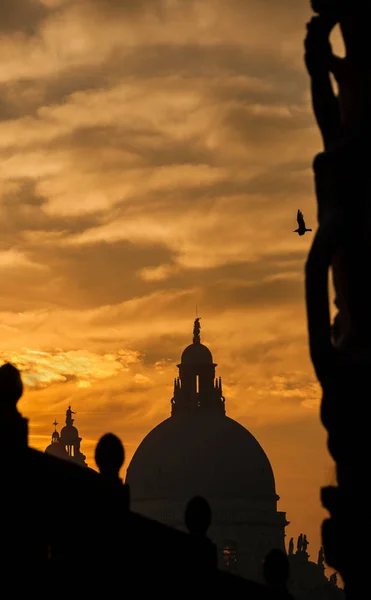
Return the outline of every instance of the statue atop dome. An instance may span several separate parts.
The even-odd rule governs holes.
[[[55,430],[52,435],[52,443],[46,448],[45,452],[59,456],[63,458],[66,458],[82,466],[86,467],[88,466],[85,460],[86,456],[81,452],[80,447],[82,439],[79,435],[78,429],[74,425],[74,419],[71,417],[77,413],[72,410],[70,404],[66,412],[66,425],[62,428],[60,433],[58,433],[57,428],[58,423],[55,418],[54,424]]]
[[[71,406],[69,406],[66,412],[66,425],[68,426],[72,426],[74,422],[74,420],[72,417],[73,414],[75,414],[77,413],[71,410]]]
[[[201,343],[200,336],[200,330],[201,328],[200,323],[200,319],[201,318],[197,317],[194,322],[193,335],[193,343],[195,344],[199,344]]]
[[[194,321],[193,336],[193,342],[186,347],[182,353],[180,365],[178,363],[179,374],[174,383],[174,393],[171,403],[172,409],[171,414],[199,414],[207,412],[225,415],[225,399],[223,395],[221,378],[215,378],[215,367],[217,366],[213,361],[212,355],[208,347],[201,343],[200,336],[200,318],[196,317]]]

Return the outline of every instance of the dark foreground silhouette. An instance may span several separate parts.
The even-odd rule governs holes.
[[[370,165],[371,110],[371,48],[370,43],[371,3],[358,0],[312,0],[312,7],[316,13],[308,24],[305,42],[305,62],[310,78],[313,110],[323,141],[324,150],[314,158],[314,170],[318,212],[318,228],[306,264],[306,299],[310,354],[318,380],[322,387],[321,420],[328,433],[328,448],[336,466],[337,485],[324,487],[321,491],[323,504],[329,514],[322,527],[323,546],[326,562],[342,575],[348,600],[365,597],[364,583],[359,575],[369,570],[369,555],[366,545],[371,533],[368,496],[368,471],[370,455],[369,426],[364,406],[370,387],[369,377],[371,362],[371,323],[369,273],[371,258],[371,215],[370,210],[371,188]],[[333,54],[329,37],[333,28],[339,24],[346,52],[344,59]],[[331,322],[329,300],[329,278],[330,270],[335,294],[336,318]],[[332,86],[333,78],[337,84],[337,90]]]
[[[3,589],[7,589],[9,596],[17,598],[26,593],[28,597],[51,598],[117,597],[130,589],[130,594],[139,597],[150,594],[173,597],[177,589],[195,598],[199,594],[221,594],[227,597],[260,599],[277,597],[269,587],[217,570],[216,547],[206,535],[212,516],[207,501],[198,497],[190,501],[185,512],[185,522],[190,533],[178,531],[130,511],[130,498],[128,486],[118,477],[125,457],[124,448],[119,438],[111,433],[103,435],[96,446],[95,457],[100,473],[70,461],[28,447],[28,421],[17,410],[17,403],[22,394],[23,386],[19,371],[9,363],[0,367],[0,445],[2,460],[1,498],[3,519],[0,538],[0,568]]]
[[[293,600],[293,597],[288,590],[288,583],[290,575],[290,564],[287,556],[281,549],[272,549],[266,556],[263,566],[263,571],[264,579],[271,590],[275,592],[276,596],[284,600]]]

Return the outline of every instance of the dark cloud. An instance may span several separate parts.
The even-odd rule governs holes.
[[[127,300],[137,295],[144,295],[154,286],[137,277],[137,272],[143,265],[154,266],[169,259],[169,253],[166,249],[154,246],[142,248],[127,242],[108,244],[102,243],[91,246],[78,248],[65,247],[48,243],[37,245],[36,238],[34,244],[22,247],[26,257],[36,265],[43,265],[39,268],[24,264],[7,270],[7,285],[1,296],[0,309],[22,311],[28,309],[39,309],[47,307],[91,308],[106,304],[116,304]],[[47,282],[47,297],[41,291]]]
[[[227,266],[220,269],[215,269],[186,272],[178,279],[178,287],[170,285],[161,285],[157,282],[153,283],[147,296],[142,296],[137,303],[130,307],[125,303],[118,304],[92,318],[91,324],[103,329],[112,326],[116,323],[126,323],[139,320],[142,328],[145,323],[164,322],[164,331],[153,335],[148,331],[144,338],[137,339],[136,346],[144,355],[145,364],[149,364],[164,358],[179,359],[179,349],[190,343],[190,338],[183,337],[172,331],[174,322],[182,315],[194,315],[196,301],[202,307],[202,311],[210,318],[219,317],[223,320],[223,315],[232,312],[239,314],[243,311],[247,315],[254,311],[269,314],[273,310],[287,309],[294,312],[299,303],[304,306],[304,288],[301,262],[288,263],[285,267],[272,261],[269,267],[263,260],[257,265],[238,265],[229,272]],[[278,264],[287,272],[292,270],[293,276],[286,275],[272,280],[267,273],[276,273]],[[224,270],[224,278],[219,276]]]
[[[274,307],[278,308],[284,305],[295,307],[300,301],[304,301],[304,288],[303,281],[283,277],[280,279],[255,283],[254,285],[242,282],[234,282],[230,280],[220,281],[216,281],[202,290],[202,296],[201,300],[205,311],[222,311],[232,308],[258,309],[261,311],[270,310]]]
[[[304,69],[299,70],[283,58],[267,49],[266,54],[260,53],[258,62],[254,49],[221,41],[219,44],[202,45],[193,43],[185,44],[148,44],[131,49],[122,46],[114,49],[104,60],[82,65],[70,65],[67,70],[62,68],[58,73],[51,73],[46,77],[25,78],[5,83],[0,86],[1,95],[0,118],[12,118],[27,114],[35,114],[41,106],[61,103],[73,93],[81,91],[109,88],[125,81],[132,82],[134,77],[136,82],[145,81],[149,87],[148,94],[152,93],[150,86],[153,85],[153,91],[168,87],[167,79],[177,78],[181,86],[194,86],[195,90],[201,90],[205,95],[205,103],[228,102],[241,103],[245,106],[251,104],[277,105],[283,102],[287,104],[298,104],[306,101],[307,76]]]
[[[165,0],[82,0],[82,2],[98,9],[103,12],[107,11],[124,12],[128,12],[141,13],[145,10],[149,10],[154,11],[163,9],[166,4]],[[189,1],[192,3],[192,0]]]
[[[144,265],[151,267],[171,260],[171,253],[161,246],[135,246],[129,242],[119,242],[111,244],[99,243],[85,247],[65,246],[62,240],[67,240],[70,235],[84,231],[100,223],[104,215],[84,214],[73,217],[51,216],[45,212],[46,198],[38,194],[33,179],[14,180],[14,187],[2,196],[0,207],[0,223],[2,231],[0,250],[7,251],[16,251],[24,256],[27,262],[18,264],[11,268],[7,267],[7,285],[3,289],[0,305],[1,310],[24,310],[28,307],[40,308],[48,306],[66,306],[66,302],[71,307],[83,306],[88,307],[121,302],[136,294],[148,293],[149,284],[137,276],[138,270]],[[40,294],[46,277],[48,281],[48,295]]]
[[[152,367],[157,361],[168,360],[174,369],[174,377],[176,373],[176,369],[175,365],[180,361],[180,353],[190,342],[191,335],[189,335],[189,339],[175,332],[171,332],[172,326],[169,324],[167,329],[165,320],[164,328],[164,332],[154,336],[149,335],[145,341],[139,342],[138,349],[142,354],[143,364],[148,367]],[[170,379],[168,384],[171,384]]]
[[[91,213],[78,215],[73,218],[61,216],[49,216],[45,210],[48,200],[45,196],[41,195],[37,192],[37,181],[30,178],[8,180],[7,187],[1,195],[0,212],[0,221],[2,233],[0,244],[0,250],[18,246],[27,251],[27,233],[32,232],[38,232],[46,234],[60,234],[64,235],[83,232],[90,227],[95,226],[100,222],[98,216]],[[58,242],[58,236],[54,236],[54,242]],[[42,238],[40,236],[39,245]]]
[[[38,0],[0,0],[0,34],[9,34],[19,32],[30,34],[34,34],[43,19],[48,15],[50,11],[43,3]]]
[[[202,268],[190,268],[170,274],[165,280],[155,282],[157,290],[165,290],[170,288],[186,290],[191,281],[194,287],[200,289],[205,288],[205,295],[207,295],[209,287],[217,282],[223,288],[228,280],[235,285],[239,282],[244,285],[249,285],[258,286],[266,279],[280,273],[284,273],[286,277],[289,276],[300,276],[303,272],[306,254],[302,251],[273,255],[266,254],[259,260],[247,261],[243,261],[236,263],[230,261],[223,265],[201,269]]]
[[[68,245],[70,237],[122,219],[151,214],[159,221],[171,215],[176,223],[191,208],[199,219],[204,215],[219,215],[211,235],[222,240],[225,226],[223,217],[229,209],[253,216],[266,209],[288,221],[294,195],[310,195],[313,182],[304,156],[281,156],[279,148],[288,147],[311,127],[311,114],[306,108],[306,74],[268,44],[257,53],[255,46],[221,38],[219,43],[147,43],[129,50],[124,41],[97,64],[70,65],[48,76],[24,79],[3,85],[3,118],[35,114],[36,120],[24,123],[36,127],[54,123],[53,105],[73,109],[73,93],[87,91],[100,93],[122,83],[135,84],[139,97],[180,90],[197,92],[198,102],[188,113],[207,114],[210,109],[216,114],[208,130],[179,133],[145,113],[126,123],[98,124],[92,114],[91,125],[80,125],[77,120],[70,127],[62,127],[47,141],[31,139],[19,149],[18,140],[1,152],[4,162],[18,152],[39,152],[48,157],[62,156],[66,172],[77,177],[100,171],[113,180],[134,167],[143,169],[143,179],[161,167],[202,166],[225,169],[217,181],[192,178],[180,184],[176,177],[157,189],[126,192],[125,199],[104,211],[87,212],[68,217],[50,213],[50,198],[38,192],[43,176],[11,182],[10,189],[2,194],[0,217],[3,234],[0,248],[22,253],[29,262],[42,268],[19,265],[12,269],[3,306],[8,306],[11,295],[22,283],[28,295],[19,304],[36,306],[43,278],[48,277],[48,300],[41,294],[40,304],[91,307],[107,304],[118,304],[130,298],[172,289],[186,292],[196,286],[202,289],[202,299],[212,311],[210,297],[215,310],[223,310],[223,305],[238,307],[292,303],[301,298],[300,269],[304,254],[272,260],[266,257],[256,263],[229,259],[223,267],[175,270],[163,281],[144,281],[139,275],[142,270],[164,264],[175,266],[180,255],[159,243],[98,242],[82,247]],[[159,10],[165,3],[87,0],[81,3],[103,12]],[[247,151],[236,161],[245,169],[246,177],[233,177],[234,161],[229,151],[239,144]],[[242,3],[231,2],[230,11],[240,10],[243,18],[249,20],[247,4],[253,18],[259,6],[256,2]],[[288,1],[281,16],[286,24],[288,12],[297,20],[303,9]],[[175,312],[184,300],[176,296],[170,303]],[[259,162],[260,172],[248,173],[252,160]],[[218,144],[210,145],[208,137],[211,131],[218,136]],[[281,279],[271,279],[277,273],[282,273]],[[266,159],[268,149],[274,158]],[[66,11],[74,3],[65,3]],[[226,203],[233,197],[233,206]],[[277,198],[281,204],[272,205]],[[187,3],[180,3],[182,11]]]
[[[120,124],[105,125],[95,125],[76,128],[73,132],[57,138],[43,146],[47,151],[66,151],[76,158],[78,158],[79,164],[88,164],[91,169],[97,167],[104,168],[105,173],[118,171],[126,166],[155,168],[159,166],[170,165],[188,165],[211,164],[213,160],[213,153],[205,147],[199,136],[185,136],[181,141],[149,123],[138,123],[124,126]],[[106,157],[103,153],[108,150],[114,150],[118,152],[114,157],[111,152]]]
[[[283,360],[284,353],[291,340],[285,339],[277,339],[265,342],[261,342],[244,347],[239,348],[237,352],[236,348],[231,350],[230,356],[231,360],[236,359],[250,365],[257,365],[267,364],[271,368],[277,369],[277,367]]]

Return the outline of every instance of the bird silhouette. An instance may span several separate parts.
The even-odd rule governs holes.
[[[299,208],[297,212],[297,217],[298,227],[294,232],[298,233],[299,236],[303,236],[306,232],[312,231],[312,229],[306,228],[305,222],[304,219],[303,214]]]

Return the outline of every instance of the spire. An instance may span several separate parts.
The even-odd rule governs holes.
[[[193,335],[193,344],[199,344],[201,343],[200,336],[200,318],[198,317],[197,316],[194,322]]]
[[[55,428],[53,432],[52,433],[52,444],[56,442],[59,442],[60,436],[58,430],[57,432],[57,427],[58,423],[55,418],[55,420],[53,423],[53,424]]]
[[[52,433],[51,439],[51,443],[47,447],[45,450],[46,453],[56,456],[60,458],[67,459],[69,458],[68,454],[61,440],[61,436],[57,430],[58,421],[55,419],[53,423],[55,429]]]

